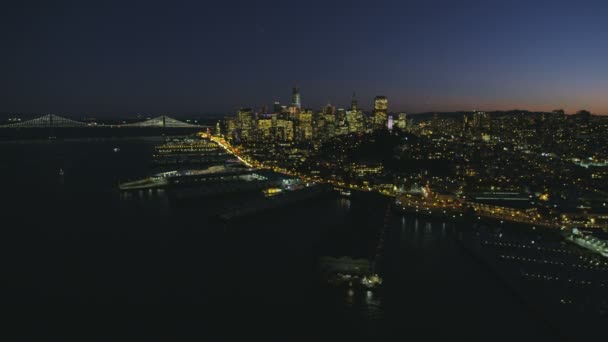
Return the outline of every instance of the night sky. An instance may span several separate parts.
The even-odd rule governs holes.
[[[289,102],[292,86],[301,87],[303,106],[317,108],[329,102],[345,108],[353,91],[357,92],[360,105],[369,111],[375,95],[388,95],[390,110],[413,113],[427,111],[526,109],[547,110],[562,108],[571,113],[583,108],[598,114],[608,114],[608,1],[491,1],[307,1],[301,0],[263,1],[26,1],[4,1],[0,13],[0,112],[111,113],[170,113],[175,114],[232,113],[239,107],[259,107],[274,101]]]

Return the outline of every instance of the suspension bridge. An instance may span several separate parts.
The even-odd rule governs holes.
[[[185,122],[166,116],[165,115],[139,122],[111,125],[87,123],[74,120],[52,114],[48,114],[37,118],[21,122],[12,123],[4,125],[0,125],[0,128],[82,128],[89,127],[93,128],[106,127],[113,127],[118,128],[122,127],[129,128],[192,128],[205,129],[211,126],[197,125]]]

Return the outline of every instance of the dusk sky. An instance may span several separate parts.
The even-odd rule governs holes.
[[[218,113],[233,114],[238,107],[258,107],[277,101],[289,103],[292,86],[300,86],[303,106],[317,108],[329,102],[340,107],[347,107],[352,92],[356,91],[361,107],[370,111],[375,94],[388,96],[390,110],[412,113],[428,111],[526,109],[549,110],[564,108],[569,114],[583,108],[597,114],[608,114],[608,1],[461,1],[150,1],[26,1],[4,2],[0,17],[0,112],[113,113]]]

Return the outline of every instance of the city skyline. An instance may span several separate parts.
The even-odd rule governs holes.
[[[152,110],[148,111],[107,112],[87,111],[74,112],[68,111],[0,111],[1,115],[16,115],[25,114],[29,115],[44,114],[58,114],[79,117],[100,115],[100,118],[125,118],[149,116],[170,115],[184,116],[193,115],[211,118],[215,118],[233,115],[242,109],[250,109],[259,114],[268,114],[277,112],[276,106],[281,106],[285,109],[292,107],[315,111],[322,111],[328,106],[346,110],[352,107],[352,99],[356,97],[357,107],[366,114],[374,116],[377,110],[377,101],[379,97],[385,101],[389,100],[390,104],[383,110],[388,114],[406,113],[412,115],[435,113],[496,112],[540,112],[548,113],[556,111],[563,111],[567,115],[573,115],[581,111],[587,111],[594,115],[604,116],[608,114],[590,111],[589,107],[573,108],[566,106],[536,109],[528,107],[516,107],[486,108],[480,107],[463,109],[445,110],[409,111],[395,108],[394,99],[387,96],[377,94],[370,97],[362,99],[357,91],[351,92],[347,101],[334,102],[328,101],[319,105],[311,105],[301,100],[302,91],[300,87],[294,86],[290,95],[285,88],[285,95],[278,97],[273,97],[274,100],[260,101],[255,105],[243,104],[226,111],[207,112],[203,111],[190,111],[184,112]]]
[[[593,341],[604,335],[608,316],[608,37],[607,0],[377,0],[294,1],[26,0],[4,4],[0,13],[0,145],[3,204],[4,305],[18,340],[128,340],[275,341],[396,341],[408,339],[438,341]]]
[[[268,1],[249,3],[240,1],[210,4],[184,2],[168,7],[157,1],[120,3],[104,2],[72,3],[59,1],[9,5],[3,13],[0,23],[4,54],[0,58],[4,82],[0,88],[0,112],[115,113],[231,113],[242,106],[259,107],[277,101],[289,104],[289,87],[298,86],[304,95],[301,102],[312,109],[329,103],[347,106],[352,91],[356,90],[363,108],[371,108],[373,97],[381,93],[389,98],[395,111],[418,112],[523,109],[544,112],[563,107],[570,114],[585,108],[595,114],[608,114],[608,101],[604,95],[608,85],[605,62],[608,50],[603,40],[608,29],[603,17],[608,5],[599,1],[588,1],[576,6],[567,1],[499,2],[493,1],[456,3],[443,1],[429,3],[384,1],[379,4],[360,2],[334,2],[327,4],[313,1],[302,4]]]

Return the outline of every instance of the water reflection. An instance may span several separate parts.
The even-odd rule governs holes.
[[[338,204],[341,209],[351,210],[350,209],[351,205],[351,201],[349,199],[345,198],[341,198],[338,200]]]

